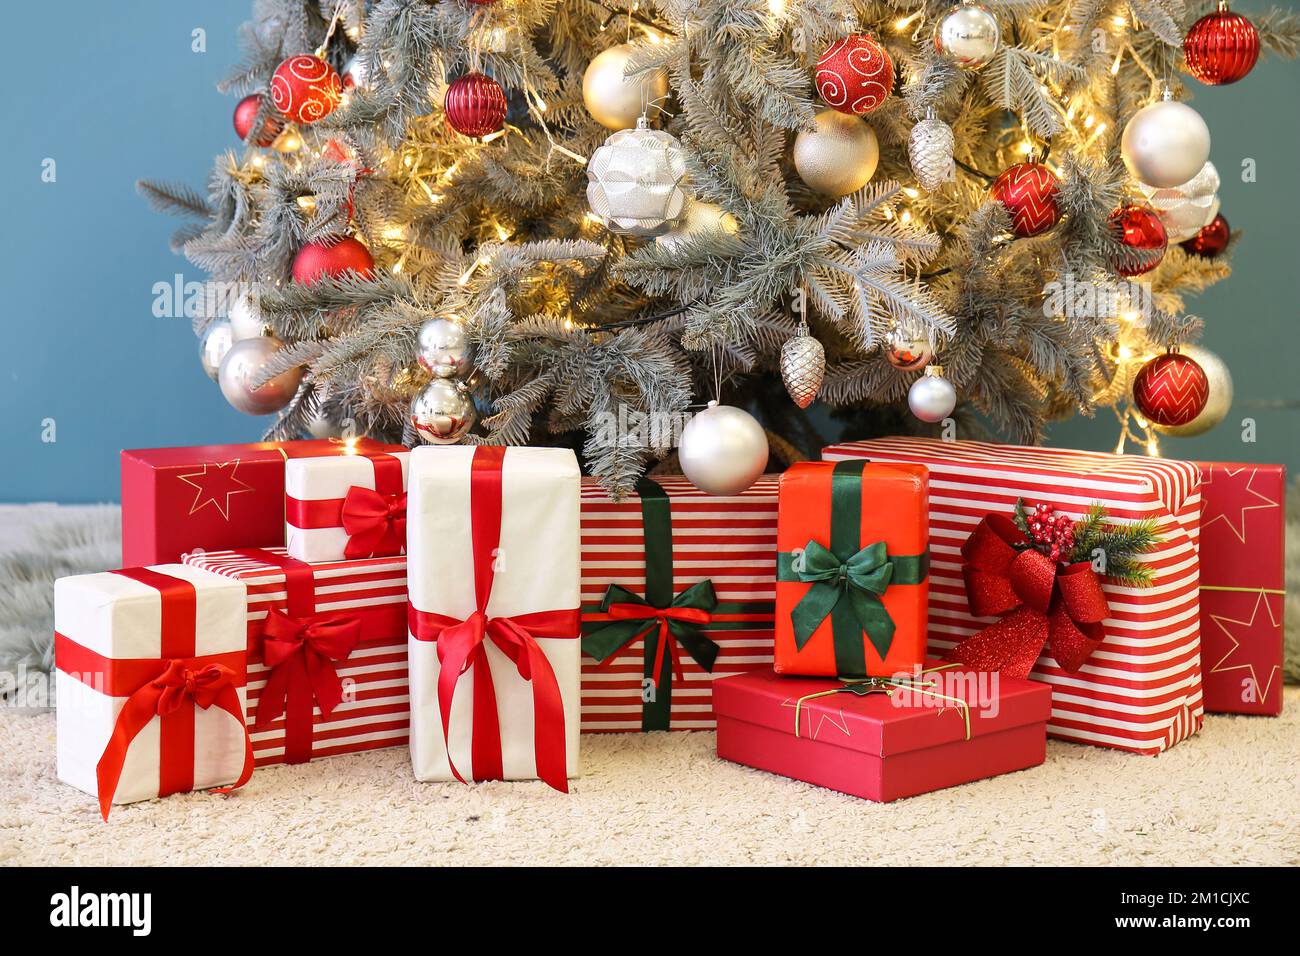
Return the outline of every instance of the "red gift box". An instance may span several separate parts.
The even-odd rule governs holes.
[[[409,695],[407,673],[407,568],[405,555],[310,564],[288,557],[283,548],[192,553],[184,562],[239,580],[247,586],[247,718],[257,764],[298,763],[322,757],[404,745],[409,740]]]
[[[184,554],[195,549],[218,550],[246,547],[271,547],[285,544],[285,497],[284,464],[287,458],[406,450],[402,447],[363,439],[334,439],[128,450],[121,452],[122,541],[124,566],[139,566],[180,561]]]
[[[714,682],[718,756],[732,761],[871,800],[886,802],[1042,764],[1045,758],[1046,723],[1051,711],[1051,688],[1044,684],[987,673],[947,669],[932,660],[925,671],[889,692],[853,693],[853,684],[835,679],[785,677],[769,671],[739,675]]]
[[[1203,500],[1200,537],[1200,593],[1203,690],[1206,710],[1213,712],[1277,715],[1282,712],[1283,614],[1285,595],[1285,470],[1283,466],[1227,463],[1199,463],[1202,475],[1201,491]]]

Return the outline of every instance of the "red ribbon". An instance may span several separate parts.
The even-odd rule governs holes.
[[[685,680],[677,642],[668,625],[669,619],[697,625],[709,624],[712,620],[712,614],[704,609],[687,607],[671,607],[660,609],[651,608],[644,604],[614,603],[609,606],[606,613],[609,619],[653,619],[657,621],[658,635],[652,681],[653,686],[657,688],[666,650],[671,655],[673,674],[680,685]],[[609,666],[617,656],[612,653],[599,667]]]
[[[997,671],[1008,677],[1026,678],[1049,641],[1053,657],[1068,674],[1077,672],[1106,637],[1101,622],[1110,614],[1100,578],[1087,561],[1063,567],[1032,547],[1010,518],[1001,514],[989,514],[981,521],[961,549],[968,604],[972,613],[979,616],[1007,615],[958,644],[947,657],[976,670]]]
[[[406,533],[407,493],[389,495],[358,486],[352,486],[343,500],[341,512],[341,523],[349,538],[345,550],[345,557],[349,559],[387,556],[401,554],[405,547]]]
[[[533,692],[535,761],[538,777],[556,790],[568,792],[565,717],[558,679],[536,639],[542,637],[578,639],[580,609],[549,611],[505,617],[487,617],[486,610],[491,595],[502,524],[502,469],[506,448],[498,446],[476,446],[471,465],[471,530],[476,610],[465,620],[410,608],[410,632],[416,640],[436,642],[439,662],[438,692],[441,721],[450,770],[458,781],[466,782],[451,754],[449,729],[453,697],[461,676],[473,669],[472,774],[474,780],[504,780],[502,748],[495,690],[485,645],[490,641],[513,663],[521,678],[531,683]]]

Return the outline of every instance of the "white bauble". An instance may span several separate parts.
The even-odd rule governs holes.
[[[684,241],[702,233],[719,232],[734,235],[739,231],[739,225],[736,218],[716,204],[688,197],[683,217],[674,226],[671,231],[656,238],[656,243],[661,247],[671,252],[677,252]]]
[[[867,184],[875,173],[879,159],[879,144],[873,129],[859,117],[828,109],[816,114],[814,131],[800,131],[795,140],[793,158],[797,173],[806,184],[817,192],[836,197],[847,196]]]
[[[269,334],[269,328],[258,307],[254,295],[246,292],[240,294],[231,305],[228,311],[228,318],[231,326],[233,340],[236,342]]]
[[[231,324],[227,319],[217,319],[210,323],[200,339],[200,358],[203,369],[211,380],[217,381],[221,364],[233,344]]]
[[[264,363],[284,346],[281,341],[271,336],[259,336],[235,342],[231,347],[220,367],[218,379],[223,395],[234,408],[249,415],[263,415],[278,411],[292,400],[304,376],[304,369],[300,367],[289,369],[256,388],[253,383],[260,375]]]
[[[1121,151],[1123,159],[1130,172],[1138,181],[1157,188],[1169,188],[1178,186],[1193,178],[1204,166],[1210,156],[1211,138],[1207,125],[1201,116],[1188,105],[1170,99],[1165,99],[1142,108],[1129,120],[1122,134]]]
[[[606,49],[592,60],[583,76],[583,99],[588,112],[603,126],[614,131],[632,128],[651,102],[668,95],[668,77],[663,70],[626,77],[623,72],[637,48],[628,42]]]
[[[930,423],[941,422],[952,414],[957,402],[956,390],[949,381],[942,376],[942,367],[931,365],[926,368],[924,374],[915,381],[909,389],[908,400],[909,408],[918,419]]]
[[[640,118],[635,129],[614,132],[593,154],[587,166],[588,181],[587,196],[592,212],[612,231],[634,236],[657,236],[671,231],[683,216],[687,197],[681,185],[686,174],[685,154],[679,142],[670,133],[649,128],[645,118]]]
[[[765,433],[757,421],[743,409],[721,405],[714,401],[704,410],[692,417],[683,430],[678,449],[679,462],[686,477],[701,490],[711,495],[734,495],[748,489],[767,467],[768,445]]]
[[[1207,377],[1209,385],[1207,402],[1203,410],[1191,421],[1179,426],[1163,426],[1151,424],[1155,430],[1166,435],[1181,437],[1193,437],[1207,432],[1223,421],[1231,409],[1234,395],[1233,381],[1229,368],[1219,356],[1203,346],[1185,344],[1179,347],[1179,351],[1191,358],[1201,367]]]
[[[455,381],[444,378],[435,378],[412,400],[410,408],[410,421],[419,439],[426,444],[450,444],[460,441],[468,433],[476,418],[476,411],[467,389]]]
[[[1217,191],[1220,185],[1220,178],[1212,162],[1207,162],[1192,179],[1173,188],[1158,188],[1139,182],[1138,189],[1151,207],[1155,209],[1166,230],[1170,244],[1184,241],[1195,235],[1213,220],[1221,207]]]

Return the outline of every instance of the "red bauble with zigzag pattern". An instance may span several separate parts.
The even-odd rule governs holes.
[[[1133,383],[1133,399],[1140,413],[1150,422],[1164,426],[1182,426],[1195,419],[1205,408],[1209,399],[1209,382],[1206,373],[1198,363],[1187,355],[1172,351],[1153,358],[1138,371]]]
[[[1039,163],[1025,162],[1008,167],[993,183],[990,193],[991,197],[1001,203],[1011,217],[1013,230],[1018,237],[1030,237],[1046,231],[1056,224],[1060,216],[1058,203],[1059,181],[1047,166]]]

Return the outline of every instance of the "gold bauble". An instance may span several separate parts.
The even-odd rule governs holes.
[[[1225,419],[1231,408],[1234,391],[1230,370],[1219,356],[1200,345],[1181,345],[1178,351],[1193,359],[1203,370],[1207,378],[1209,395],[1205,408],[1191,421],[1179,426],[1169,426],[1151,425],[1155,430],[1164,435],[1180,437],[1193,437],[1209,431]]]
[[[643,72],[631,77],[624,77],[625,68],[637,50],[633,44],[625,43],[606,49],[592,60],[583,76],[583,97],[585,106],[594,119],[608,129],[615,131],[633,128],[649,104],[667,95],[669,87],[666,73],[663,69],[650,73]]]
[[[816,114],[814,131],[801,131],[796,137],[793,155],[796,170],[803,181],[817,192],[836,197],[848,196],[869,182],[876,170],[879,158],[879,148],[877,138],[872,128],[858,117],[828,109]]]

